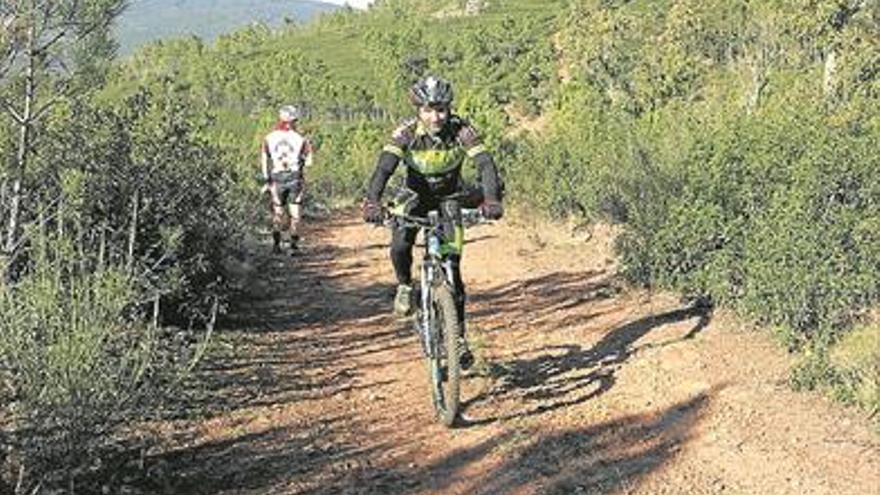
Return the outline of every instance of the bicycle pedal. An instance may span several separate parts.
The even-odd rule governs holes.
[[[475,363],[475,359],[472,352],[468,349],[464,349],[464,350],[460,352],[459,361],[461,369],[465,371],[470,369]]]
[[[392,311],[392,315],[396,321],[405,322],[413,321],[414,319],[415,314],[413,313],[406,314],[402,314],[396,311]]]

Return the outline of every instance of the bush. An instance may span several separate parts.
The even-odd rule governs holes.
[[[27,475],[24,479],[28,484],[38,481],[50,486],[82,472],[96,461],[98,453],[109,445],[109,436],[120,426],[142,416],[144,407],[153,405],[164,380],[160,372],[170,370],[159,361],[155,333],[148,327],[127,318],[138,295],[137,283],[122,266],[109,266],[96,271],[85,270],[72,240],[46,234],[33,237],[36,245],[28,272],[15,286],[0,285],[0,372],[5,388],[0,396],[6,412],[4,447],[14,454],[6,466],[5,479],[14,479],[19,465]]]
[[[366,181],[374,169],[380,152],[391,131],[389,124],[382,125],[364,120],[356,123],[340,125],[322,129],[320,135],[322,144],[317,155],[315,166],[308,171],[309,189],[312,197],[320,201],[347,204],[358,202],[363,198],[366,190]]]
[[[243,232],[236,192],[226,190],[232,182],[226,156],[204,140],[205,117],[192,114],[179,87],[167,80],[165,85],[143,90],[115,106],[82,99],[61,101],[40,131],[53,138],[44,140],[25,180],[30,202],[21,217],[26,228],[12,274],[0,289],[0,380],[9,387],[2,394],[4,413],[3,451],[12,453],[1,461],[5,471],[25,467],[26,483],[42,482],[45,487],[54,486],[64,478],[77,479],[108,458],[103,453],[119,430],[154,415],[188,364],[189,344],[159,335],[158,326],[172,322],[187,327],[207,321],[224,294],[222,262]]]
[[[807,390],[821,389],[845,403],[858,405],[875,417],[880,411],[880,329],[875,322],[859,326],[841,338],[828,334],[812,339],[792,373],[791,381],[795,388]]]

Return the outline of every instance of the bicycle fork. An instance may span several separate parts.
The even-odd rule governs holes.
[[[437,351],[436,339],[432,338],[434,333],[432,330],[434,323],[432,320],[431,301],[431,295],[434,272],[435,268],[429,263],[425,262],[422,266],[422,273],[420,279],[420,306],[421,310],[419,316],[419,333],[424,354],[430,358],[435,358]]]

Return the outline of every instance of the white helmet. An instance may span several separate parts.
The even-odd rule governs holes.
[[[300,112],[298,108],[292,105],[284,105],[279,110],[279,119],[284,122],[289,122],[299,120],[300,116]]]

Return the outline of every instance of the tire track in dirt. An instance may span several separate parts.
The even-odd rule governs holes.
[[[200,373],[206,388],[201,418],[168,423],[165,449],[147,460],[154,493],[233,494],[564,494],[587,493],[667,494],[880,494],[880,445],[868,419],[813,395],[792,393],[785,385],[790,358],[763,334],[746,329],[725,313],[680,305],[672,296],[624,289],[618,280],[608,229],[597,228],[590,239],[574,239],[555,227],[513,220],[469,231],[463,274],[469,290],[469,326],[479,363],[464,385],[465,412],[462,426],[451,431],[433,422],[425,372],[410,325],[388,315],[393,288],[386,231],[363,226],[352,214],[310,224],[307,248],[297,259],[259,254],[260,274],[226,320],[214,356]]]

